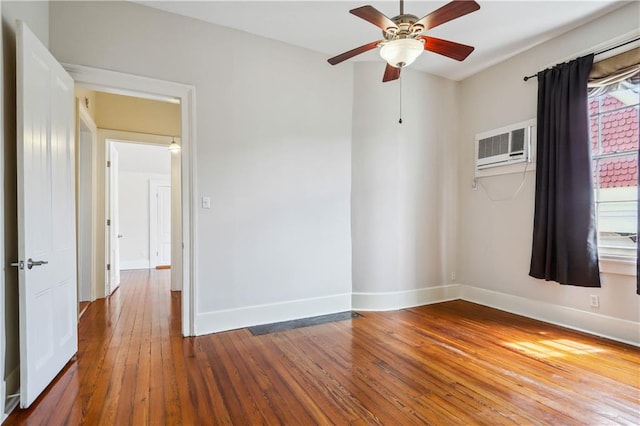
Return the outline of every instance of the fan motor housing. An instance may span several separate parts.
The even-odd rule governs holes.
[[[421,25],[413,25],[418,21],[418,17],[412,14],[401,14],[390,19],[398,26],[396,27],[390,27],[383,31],[384,38],[389,41],[404,38],[413,38],[421,33],[425,28]]]

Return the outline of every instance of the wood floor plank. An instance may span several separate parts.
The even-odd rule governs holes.
[[[340,424],[363,425],[451,424],[504,425],[524,424],[557,425],[607,424],[640,425],[640,349],[463,301],[455,301],[392,312],[363,312],[360,318],[257,336],[244,329],[186,339],[181,336],[180,293],[170,291],[170,270],[123,271],[121,287],[109,298],[91,302],[80,319],[78,355],[29,409],[12,412],[5,425],[167,425]]]
[[[314,419],[309,416],[305,405],[300,404],[295,395],[290,391],[290,387],[281,381],[277,374],[272,374],[273,365],[278,363],[277,359],[267,356],[270,352],[262,351],[259,344],[247,345],[248,339],[230,339],[229,343],[234,346],[235,351],[244,358],[243,375],[257,384],[256,391],[253,397],[268,403],[268,409],[274,412],[280,424],[312,424]]]

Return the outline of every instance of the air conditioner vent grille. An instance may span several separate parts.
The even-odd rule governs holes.
[[[525,128],[520,129],[512,130],[511,135],[512,139],[511,144],[511,152],[515,152],[524,151],[525,141]]]
[[[498,155],[505,154],[509,153],[509,133],[504,133],[479,140],[479,147],[478,158],[481,159]]]

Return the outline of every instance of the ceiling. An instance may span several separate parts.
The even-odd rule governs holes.
[[[503,1],[477,0],[481,7],[478,11],[449,22],[429,31],[428,35],[475,46],[475,50],[463,63],[429,52],[424,53],[410,67],[454,80],[461,80],[499,62],[629,3],[610,0],[578,1]],[[399,1],[292,1],[237,1],[136,1],[144,5],[228,27],[309,49],[325,54],[328,58],[369,42],[383,38],[381,30],[369,23],[347,12],[368,3],[389,17],[397,16],[399,9]],[[421,17],[444,5],[446,1],[406,0],[405,12]],[[364,61],[381,60],[376,49],[349,60]]]

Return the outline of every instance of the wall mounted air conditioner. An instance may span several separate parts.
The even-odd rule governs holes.
[[[475,135],[476,170],[476,175],[490,175],[487,173],[480,173],[481,171],[492,168],[507,166],[519,163],[531,162],[532,158],[532,145],[535,140],[536,120],[534,119],[477,134]],[[516,172],[521,170],[521,168],[509,168],[510,171],[498,172],[498,171],[489,174],[497,174]]]

